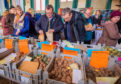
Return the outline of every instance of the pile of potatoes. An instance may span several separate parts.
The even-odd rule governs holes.
[[[75,64],[79,67],[80,70],[80,68],[79,64],[78,64],[72,60],[67,60],[63,58],[55,58],[53,68],[49,73],[49,78],[53,79],[58,81],[65,82],[68,84],[72,84],[72,69],[68,66],[74,63]]]
[[[96,81],[96,77],[120,77],[120,74],[117,72],[109,70],[111,69],[103,68],[97,69],[93,67],[89,66],[91,67],[86,67],[86,72],[87,78],[93,80],[95,83]]]
[[[43,72],[44,70],[50,61],[50,60],[52,60],[44,55],[40,55],[42,56],[38,56],[32,61],[40,63],[39,64],[39,70],[40,68]]]

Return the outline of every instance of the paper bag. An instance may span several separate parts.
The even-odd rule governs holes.
[[[47,40],[51,42],[53,42],[53,33],[51,32],[46,32]]]
[[[39,37],[38,37],[41,42],[45,41],[44,40],[44,34],[40,34]]]

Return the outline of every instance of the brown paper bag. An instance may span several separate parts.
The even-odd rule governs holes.
[[[41,42],[45,41],[44,40],[44,34],[40,34],[39,37],[38,37]]]
[[[51,42],[53,42],[53,32],[46,32],[47,40]]]

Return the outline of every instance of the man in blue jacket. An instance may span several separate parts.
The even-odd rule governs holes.
[[[64,26],[61,18],[62,17],[54,13],[54,9],[52,5],[48,5],[46,8],[46,14],[41,16],[39,20],[36,22],[36,26],[35,27],[36,31],[40,34],[43,34],[43,32],[46,38],[46,32],[52,32],[53,34],[54,41],[58,41],[60,38],[60,34],[61,30],[65,27]]]
[[[80,43],[83,42],[84,42],[85,38],[85,31],[83,19],[80,13],[79,13],[75,11],[73,11],[69,8],[64,8],[62,11],[62,17],[64,18],[65,24],[64,31],[65,39],[66,39],[71,42],[75,42],[79,41]]]

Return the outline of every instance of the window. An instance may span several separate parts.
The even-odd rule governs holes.
[[[45,9],[45,0],[34,0],[35,2],[34,1],[35,5],[34,4],[35,7],[35,11],[44,11]]]
[[[108,0],[100,0],[102,1],[98,0],[92,0],[91,4],[91,8],[92,7],[95,9],[106,9],[107,3]]]
[[[77,9],[78,8],[85,8],[86,2],[86,0],[79,0],[78,3]]]
[[[67,7],[72,8],[73,0],[60,0],[60,8],[64,8]]]

